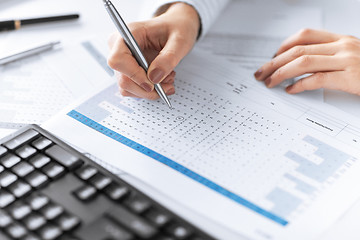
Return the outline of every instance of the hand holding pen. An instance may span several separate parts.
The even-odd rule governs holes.
[[[175,75],[174,69],[181,60],[191,49],[196,41],[198,35],[200,23],[198,14],[193,7],[183,3],[178,3],[171,6],[162,14],[157,17],[147,21],[129,24],[130,29],[146,58],[151,63],[147,72],[142,68],[136,60],[121,36],[117,33],[112,36],[109,42],[111,49],[111,53],[108,61],[110,66],[120,73],[118,78],[121,95],[149,99],[156,99],[160,96],[154,91],[154,84],[161,83],[161,86],[167,95],[171,95],[175,93],[174,83]]]

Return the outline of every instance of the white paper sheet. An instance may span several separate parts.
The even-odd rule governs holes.
[[[360,142],[360,130],[357,124],[359,120],[318,101],[311,100],[306,93],[293,96],[285,94],[282,87],[268,89],[258,82],[248,77],[242,69],[236,68],[221,58],[213,59],[202,52],[194,52],[179,65],[176,83],[177,94],[170,99],[175,107],[171,112],[161,101],[150,101],[119,97],[115,82],[47,123],[45,127],[62,138],[146,182],[196,212],[240,234],[257,239],[314,239],[333,224],[360,196],[360,192],[351,186],[360,180],[359,148]],[[225,236],[220,232],[204,228],[219,238]]]
[[[249,71],[248,74],[251,75],[265,63],[269,61],[274,55],[284,39],[304,28],[310,28],[319,29],[323,27],[321,9],[312,7],[302,7],[289,5],[275,1],[232,1],[218,19],[207,35],[198,43],[196,47],[214,55],[221,56],[234,63],[238,66]],[[323,89],[311,92],[319,101],[323,101]],[[288,85],[295,82],[298,78],[286,80],[284,84]]]
[[[77,44],[69,45],[21,60],[1,66],[0,67],[0,128],[15,129],[30,123],[40,124],[47,120],[77,98],[88,91],[110,80],[113,71],[106,66],[106,58],[100,53],[106,46],[106,41],[103,42],[99,41],[85,42]]]

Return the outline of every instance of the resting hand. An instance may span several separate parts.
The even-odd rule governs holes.
[[[300,76],[307,73],[311,74],[310,76],[303,78],[286,88],[286,91],[291,94],[299,93],[308,90],[323,88],[339,90],[355,94],[360,95],[360,40],[354,37],[336,34],[323,31],[305,29],[285,40],[272,60],[261,67],[255,74],[256,79],[264,81],[267,87],[271,88],[288,79]]]
[[[197,38],[199,30],[200,24],[199,16],[194,8],[184,3],[177,3],[172,5],[162,14],[148,21],[140,22],[129,24],[129,28],[150,65],[147,74],[138,64],[118,32],[114,33],[109,40],[109,44],[111,51],[108,61],[109,66],[116,71],[120,93],[124,96],[152,99],[156,99],[159,97],[154,88],[154,84],[160,82],[166,94],[170,95],[175,93],[174,84],[175,73],[173,70],[184,56],[191,50]]]

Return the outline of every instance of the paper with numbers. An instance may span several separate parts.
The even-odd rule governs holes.
[[[192,209],[240,233],[255,239],[312,239],[331,226],[360,195],[360,188],[348,187],[360,181],[360,168],[359,159],[360,135],[359,120],[312,98],[310,92],[293,96],[285,93],[282,86],[273,89],[269,89],[242,70],[219,58],[209,58],[207,54],[195,51],[184,60],[177,69],[177,75],[175,83],[176,94],[169,98],[174,107],[171,111],[161,100],[153,101],[123,97],[119,95],[117,83],[111,84],[72,107],[45,125],[48,129],[71,143],[152,185]]]

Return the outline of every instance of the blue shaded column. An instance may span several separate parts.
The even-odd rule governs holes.
[[[287,152],[285,156],[294,161],[299,163],[299,167],[295,170],[306,176],[319,182],[323,182],[331,176],[347,161],[352,157],[339,150],[333,147],[310,136],[306,136],[303,140],[308,143],[318,148],[313,154],[317,156],[323,159],[323,160],[320,164],[316,164],[312,161],[303,157],[296,153],[291,151]]]

